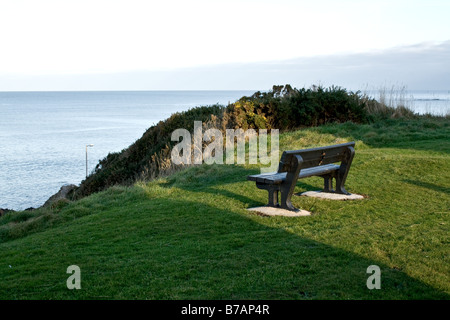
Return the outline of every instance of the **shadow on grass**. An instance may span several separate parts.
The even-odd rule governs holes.
[[[217,196],[217,194],[237,200],[243,203],[253,203],[256,201],[238,192],[232,192],[228,190],[217,188],[218,186],[222,186],[233,183],[247,181],[247,177],[248,175],[260,173],[260,169],[247,169],[241,166],[231,165],[221,165],[219,167],[227,169],[229,174],[225,177],[223,172],[218,172],[219,178],[215,180],[214,173],[214,168],[217,168],[219,165],[209,165],[203,164],[203,165],[185,170],[172,176],[165,182],[160,182],[159,185],[166,188],[175,187],[191,192],[196,191],[209,193]]]
[[[143,200],[138,211],[128,210],[124,214],[99,215],[98,221],[92,216],[79,219],[89,218],[89,223],[66,224],[54,230],[32,235],[20,242],[29,249],[17,251],[6,245],[0,245],[0,260],[21,268],[12,269],[0,267],[0,277],[2,281],[1,299],[95,299],[99,297],[110,299],[448,299],[449,295],[410,277],[404,273],[373,260],[275,228],[258,223],[261,217],[250,216],[202,203],[161,198],[148,200]],[[67,290],[65,283],[67,265],[78,264],[82,273],[82,290]],[[381,290],[369,290],[366,285],[368,277],[367,268],[375,264],[381,268]],[[29,272],[40,275],[34,278],[30,286]],[[171,208],[164,212],[160,208]],[[56,235],[59,241],[52,241]]]
[[[248,207],[265,205],[268,203],[262,203],[259,201],[248,197],[244,195],[237,190],[233,192],[229,190],[217,187],[233,183],[247,181],[247,176],[261,173],[259,169],[248,169],[241,166],[231,165],[226,165],[232,172],[227,176],[226,180],[220,179],[210,179],[210,175],[207,173],[209,169],[218,165],[209,166],[204,164],[203,167],[198,167],[197,174],[193,175],[188,171],[183,171],[191,176],[187,178],[191,183],[186,183],[185,178],[179,183],[177,175],[165,182],[158,183],[160,186],[168,188],[175,187],[183,189],[190,192],[194,191],[205,192],[214,195],[221,195],[241,202],[250,206]],[[297,183],[297,187],[304,189],[304,191],[312,191],[321,190],[321,187],[314,186],[299,180]],[[253,181],[248,181],[249,184],[253,186],[255,193],[258,192],[262,193],[267,197],[267,191],[258,189]]]
[[[184,239],[180,244],[182,251],[175,249],[161,252],[168,261],[180,261],[175,272],[182,270],[183,275],[176,285],[181,288],[192,287],[192,283],[203,284],[203,288],[196,287],[193,291],[203,299],[202,292],[209,292],[205,298],[224,299],[425,299],[449,299],[447,294],[412,278],[402,272],[377,262],[337,248],[301,237],[277,228],[272,228],[258,223],[243,215],[204,204],[173,201],[169,202],[171,208],[180,208],[175,214],[172,222],[177,225],[177,214],[183,215],[187,207],[195,208],[183,222],[183,230],[176,229],[169,237],[176,238],[181,230]],[[382,290],[369,290],[366,284],[368,276],[367,269],[370,265],[378,265],[381,269]]]
[[[404,179],[403,181],[407,183],[415,185],[421,187],[429,189],[435,191],[442,192],[446,194],[450,194],[450,188],[429,183],[420,181],[418,180]]]
[[[228,190],[209,187],[205,187],[200,191],[209,193],[213,195],[221,195],[227,197],[231,199],[237,200],[245,204],[248,204],[248,207],[262,206],[267,205],[267,201],[263,203],[257,200],[248,197],[236,192],[232,192]],[[300,192],[311,191],[315,191],[320,190],[320,188],[304,183],[297,183],[297,186],[305,190]],[[254,187],[255,193],[259,192],[264,194],[267,199],[268,196],[267,191],[258,189],[253,181],[251,182]]]

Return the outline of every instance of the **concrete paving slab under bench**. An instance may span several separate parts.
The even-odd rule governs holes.
[[[333,193],[329,193],[318,191],[306,191],[308,192],[299,193],[295,195],[302,196],[313,197],[332,200],[359,200],[364,198],[363,196],[356,194],[352,194],[348,195]]]
[[[267,206],[260,206],[262,207],[249,208],[246,210],[253,211],[264,216],[277,216],[294,217],[305,216],[309,216],[312,214],[308,211],[304,210],[300,210],[296,212],[280,208],[271,207]]]

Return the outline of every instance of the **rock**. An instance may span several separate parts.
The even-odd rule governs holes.
[[[64,199],[70,200],[71,195],[73,192],[77,187],[76,185],[70,184],[66,184],[68,185],[63,185],[57,193],[52,196],[44,203],[43,207],[49,206],[53,203],[59,200]]]

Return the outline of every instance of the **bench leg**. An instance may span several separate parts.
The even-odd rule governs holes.
[[[268,192],[268,206],[275,207],[279,207],[278,199],[279,187],[280,186],[274,185],[270,185],[262,184],[257,182],[256,184],[257,188],[265,190],[269,191]]]
[[[296,184],[303,161],[303,158],[299,155],[295,155],[292,159],[290,166],[294,169],[287,171],[286,177],[285,181],[281,184],[280,188],[281,194],[281,208],[286,209],[292,211],[300,211],[292,205],[291,200]]]
[[[344,180],[338,175],[336,178],[336,193],[341,194],[350,195],[350,193],[345,190],[344,185]]]
[[[270,189],[268,191],[269,200],[268,198],[268,205],[273,207],[277,207],[279,206],[278,199],[278,190]]]
[[[336,175],[336,193],[350,195],[350,193],[345,190],[344,185],[346,179],[353,159],[355,152],[353,147],[349,147],[346,151],[345,159],[342,162],[339,170],[337,174]]]
[[[324,188],[323,192],[329,193],[333,193],[334,192],[333,188],[333,184],[332,182],[333,176],[331,175],[325,175],[324,177],[323,175],[324,181]]]
[[[338,174],[335,176],[331,175],[327,175],[323,176],[324,180],[324,188],[323,192],[330,193],[335,193],[349,195],[351,194],[347,192],[344,187],[344,181],[341,176]],[[333,178],[335,178],[336,182],[336,190],[333,189]]]
[[[295,179],[293,184],[286,184],[282,185],[280,189],[281,193],[281,200],[280,207],[287,210],[294,211],[298,211],[298,209],[294,207],[291,201],[291,197],[292,197],[295,185]]]
[[[292,194],[288,195],[290,194],[287,192],[283,192],[282,190],[281,195],[281,208],[292,211],[298,211],[298,209],[294,207],[292,203],[291,202],[291,198]]]

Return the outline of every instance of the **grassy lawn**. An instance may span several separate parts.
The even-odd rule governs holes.
[[[280,150],[297,149],[356,140],[356,153],[346,185],[348,191],[366,196],[362,201],[336,201],[299,197],[293,197],[294,206],[313,212],[311,217],[264,217],[247,212],[246,208],[266,204],[267,193],[256,188],[254,183],[246,180],[246,175],[260,172],[256,166],[205,165],[189,168],[166,178],[151,182],[141,182],[132,187],[114,187],[76,202],[62,203],[55,208],[6,215],[0,219],[0,299],[450,299],[449,227],[450,192],[450,120],[444,119],[391,120],[368,125],[343,124],[331,125],[285,133],[281,136]],[[366,287],[367,269],[371,264],[381,267],[381,290],[370,290]],[[81,290],[68,290],[66,268],[77,264],[81,270]],[[309,178],[298,181],[296,192],[321,189],[321,178]]]

